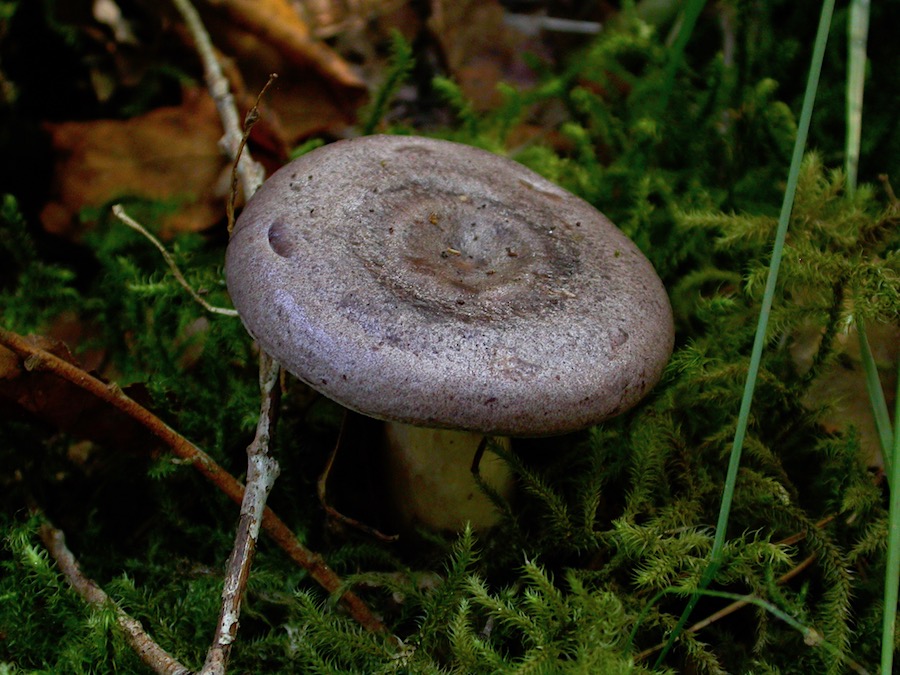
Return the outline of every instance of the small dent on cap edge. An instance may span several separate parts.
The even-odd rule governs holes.
[[[269,245],[276,254],[285,258],[292,258],[295,251],[295,246],[290,236],[290,227],[283,221],[279,219],[272,222],[268,229],[267,237]]]

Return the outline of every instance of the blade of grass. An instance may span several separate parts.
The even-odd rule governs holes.
[[[805,625],[773,603],[753,594],[745,595],[731,592],[710,590],[697,590],[695,593],[708,597],[714,597],[732,600],[733,604],[757,606],[783,621],[802,634],[805,644],[810,646],[824,649],[841,662],[849,669],[862,675],[868,675],[868,671],[860,664],[850,659],[826,639],[823,635],[813,628]],[[670,587],[659,591],[653,599],[653,604],[667,595],[685,593],[680,589]],[[635,661],[641,661],[642,654],[637,654]],[[646,609],[640,616],[645,616]]]
[[[864,321],[858,319],[856,323],[862,364],[867,392],[869,397],[875,425],[880,444],[885,471],[891,487],[897,485],[893,480],[892,464],[896,456],[891,447],[893,435],[890,417],[883,389],[880,382],[877,368],[868,339]]]
[[[763,609],[801,633],[803,637],[805,644],[826,650],[831,655],[848,667],[848,669],[863,675],[868,675],[866,669],[859,664],[847,658],[838,647],[832,644],[820,633],[814,628],[808,627],[769,601],[754,595],[742,595],[729,592],[706,590],[703,594],[708,596],[734,600],[754,605]]]
[[[882,648],[881,673],[892,673],[894,646],[894,638],[896,627],[896,614],[900,584],[900,487],[892,488],[890,494],[888,555],[887,559],[884,598],[884,611],[882,627]],[[896,461],[900,453],[900,433],[895,433],[893,437],[891,486],[900,486],[900,461]],[[900,364],[898,364],[897,393],[895,404],[895,422],[900,419]]]
[[[834,7],[834,0],[825,0],[823,3],[790,166],[787,185],[781,210],[753,345],[724,487],[722,500],[709,562],[698,589],[705,590],[716,575],[721,564],[730,513],[743,446],[749,421],[749,415],[759,369],[785,241],[794,201],[799,173],[811,119]],[[659,667],[683,629],[700,597],[700,593],[695,593],[688,602],[657,661],[655,667]]]
[[[848,25],[848,75],[846,93],[846,104],[847,130],[845,152],[846,191],[851,197],[856,191],[861,139],[863,100],[867,54],[867,43],[869,23],[869,0],[853,0],[850,7],[850,19]],[[877,370],[867,337],[864,321],[857,319],[858,338],[866,384],[882,454],[886,474],[891,481],[891,442],[892,435],[890,418]]]
[[[853,196],[856,186],[859,161],[862,123],[863,95],[867,57],[866,53],[869,19],[869,0],[853,0],[850,9],[850,20],[848,24],[848,77],[846,95],[846,109],[847,123],[845,165],[848,193]]]
[[[900,433],[894,433],[883,390],[868,340],[864,321],[858,319],[856,323],[866,387],[881,448],[883,461],[890,488],[889,529],[883,607],[881,664],[881,673],[892,673],[896,626],[896,613],[900,588],[900,460]],[[847,104],[846,173],[848,194],[853,195],[856,188],[860,151],[867,42],[869,22],[869,0],[852,0],[848,30],[848,77],[846,98]],[[898,377],[898,393],[896,401],[895,422],[900,419],[900,377]]]
[[[680,20],[677,35],[670,49],[664,73],[664,83],[659,101],[659,106],[658,110],[662,111],[666,109],[670,95],[674,87],[675,77],[682,62],[684,51],[699,16],[706,4],[706,0],[688,0]]]

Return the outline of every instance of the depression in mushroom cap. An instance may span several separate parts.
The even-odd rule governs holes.
[[[520,436],[555,434],[579,429],[617,414],[634,405],[658,381],[673,347],[673,323],[668,297],[653,268],[636,246],[595,208],[515,162],[469,146],[419,137],[373,136],[333,143],[294,160],[269,178],[240,215],[228,248],[226,270],[229,292],[246,326],[262,347],[299,378],[345,406],[374,417],[420,425]]]

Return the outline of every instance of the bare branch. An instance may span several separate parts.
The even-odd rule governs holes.
[[[235,503],[242,503],[245,487],[206,453],[171,428],[158,417],[129,397],[117,385],[105,383],[79,367],[33,344],[21,335],[0,327],[0,343],[21,358],[24,370],[49,372],[75,385],[132,418],[168,447],[176,457],[194,466],[197,470]],[[266,507],[262,519],[262,529],[284,551],[329,593],[336,593],[343,589],[342,579],[331,570],[321,556],[302,545],[293,532],[270,508]],[[384,632],[385,627],[360,598],[351,592],[342,592],[341,600],[352,617],[369,631]]]
[[[216,57],[214,48],[197,12],[188,0],[172,0],[184,19],[193,38],[204,68],[208,91],[214,100],[225,131],[221,144],[227,156],[233,161],[238,161],[238,172],[241,177],[244,194],[248,198],[255,193],[264,180],[264,170],[247,152],[239,154],[238,150],[241,144],[241,124],[237,109],[226,78]]]
[[[112,208],[113,214],[123,223],[148,239],[159,251],[178,282],[191,296],[198,304],[211,313],[234,317],[239,316],[237,310],[214,306],[209,303],[197,293],[195,289],[188,283],[171,255],[164,246],[156,237],[137,221],[127,214],[121,204],[115,204]]]
[[[278,464],[268,451],[271,432],[277,411],[279,396],[279,369],[276,362],[264,352],[260,352],[260,387],[262,400],[256,435],[248,450],[248,467],[247,482],[241,509],[241,515],[234,546],[228,565],[223,591],[223,600],[214,641],[208,653],[202,674],[213,674],[224,673],[233,642],[236,638],[243,596],[247,583],[265,508],[267,498],[279,473]]]
[[[242,598],[245,591],[260,525],[265,528],[272,516],[265,504],[278,473],[278,465],[270,455],[268,447],[277,401],[275,385],[278,381],[280,366],[262,351],[260,358],[261,409],[256,436],[248,449],[247,488],[243,496],[240,520],[223,590],[222,607],[215,636],[204,667],[204,673],[224,673],[231,648],[237,634]],[[227,154],[235,163],[233,174],[239,176],[245,197],[249,200],[263,182],[264,174],[260,166],[252,160],[245,146],[246,138],[258,112],[256,104],[251,110],[242,129],[235,104],[208,35],[197,13],[188,0],[173,0],[184,18],[193,37],[203,64],[208,88],[216,104],[225,132],[223,141]],[[383,626],[354,595],[352,602],[360,604],[352,611],[363,619],[362,624],[371,630],[383,630]],[[291,535],[278,543],[297,547],[296,538]],[[233,202],[229,207],[229,235],[233,219]],[[329,570],[330,580],[337,581],[337,577]],[[324,564],[317,556],[317,562]]]
[[[260,355],[260,382],[262,401],[256,436],[248,449],[247,485],[242,499],[240,519],[222,593],[222,604],[218,624],[203,670],[203,674],[218,675],[224,674],[233,643],[236,639],[242,603],[259,532],[266,508],[265,504],[279,472],[278,464],[269,453],[270,428],[274,421],[280,368],[277,363],[261,350]],[[245,145],[249,130],[258,111],[257,104],[253,106],[242,130],[237,109],[205,28],[189,0],[174,0],[192,34],[204,67],[208,89],[215,101],[225,133],[223,140],[226,151],[234,163],[232,175],[232,192],[228,208],[229,235],[232,229],[236,178],[240,178],[245,197],[249,199],[261,185],[264,179],[262,167],[253,161]]]
[[[45,546],[70,585],[87,603],[97,607],[112,607],[115,611],[117,623],[123,632],[127,641],[142,661],[156,673],[163,675],[186,675],[192,672],[157,644],[143,628],[140,623],[125,612],[91,579],[84,575],[76,558],[66,545],[64,533],[45,521],[40,527],[39,534]]]

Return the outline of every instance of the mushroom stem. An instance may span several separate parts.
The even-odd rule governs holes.
[[[479,488],[472,474],[472,463],[484,439],[484,433],[419,427],[397,422],[385,422],[386,467],[391,506],[402,527],[418,526],[434,530],[459,531],[468,521],[475,530],[484,530],[496,524],[500,515],[496,507]],[[505,498],[510,498],[513,491],[513,477],[506,463],[494,453],[484,453],[479,462],[479,476],[492,488]],[[511,441],[500,436],[497,441],[508,449]]]

